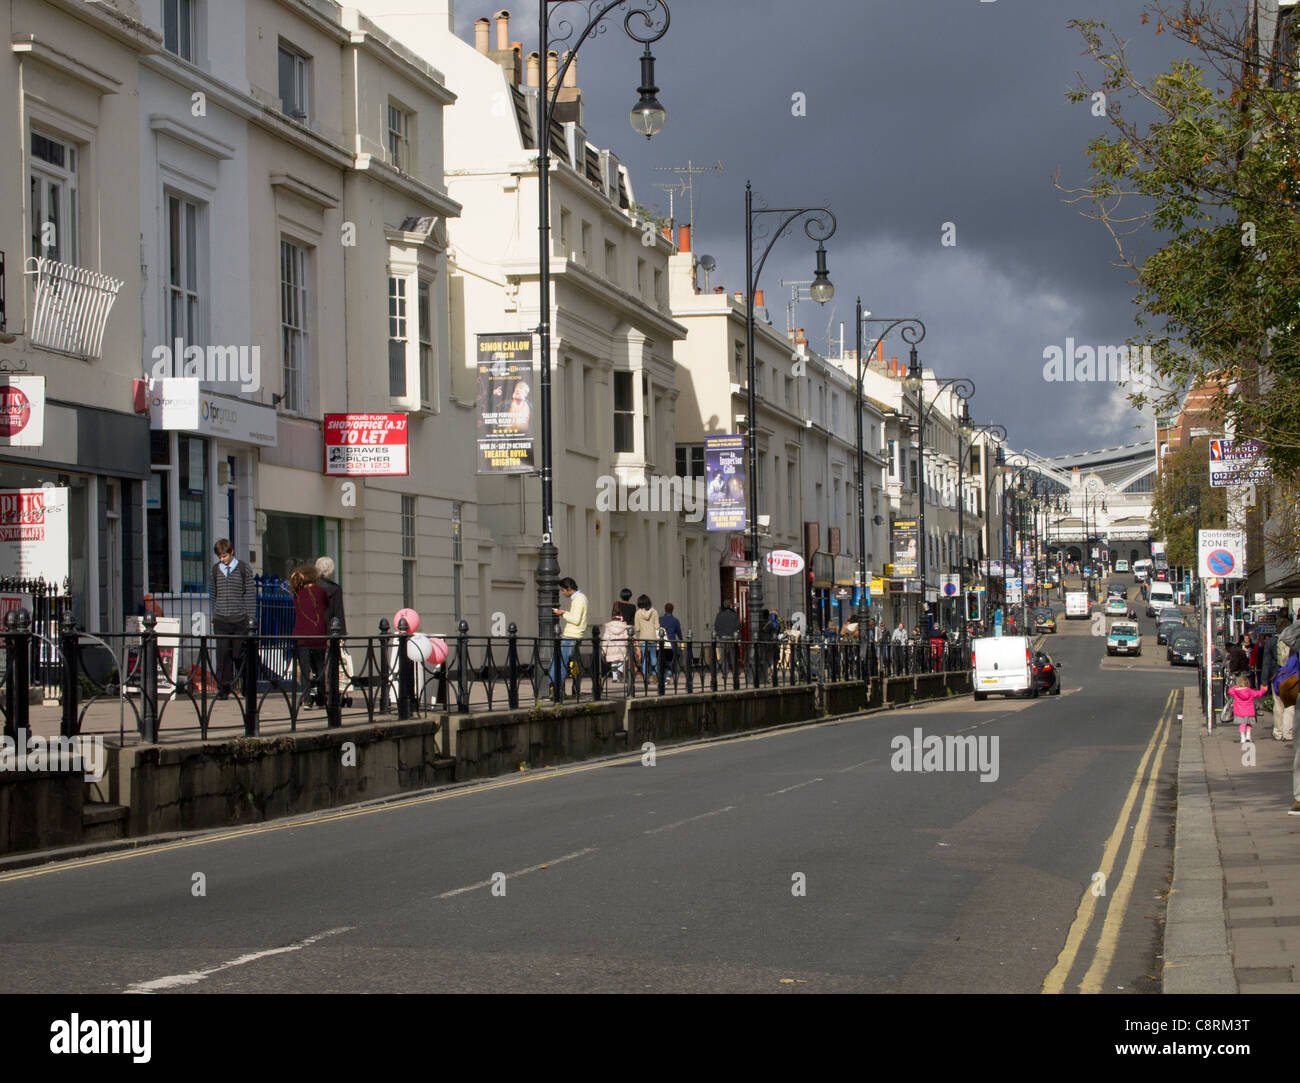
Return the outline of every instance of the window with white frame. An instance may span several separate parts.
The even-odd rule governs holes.
[[[79,255],[78,147],[70,141],[33,129],[30,134],[30,218],[32,233],[30,254],[35,257],[47,257],[63,263],[77,264]]]
[[[694,445],[677,445],[675,450],[676,468],[676,476],[691,479],[705,479],[705,447],[702,443]]]
[[[388,339],[389,367],[389,394],[393,397],[405,397],[407,392],[406,367],[406,349],[408,340],[406,278],[390,274],[388,281]]]
[[[309,330],[308,249],[282,238],[281,243],[281,294],[282,354],[284,410],[305,414],[308,410],[308,380],[310,371]]]
[[[614,372],[614,452],[619,453],[630,453],[634,451],[634,432],[635,410],[633,390],[633,374],[629,372]]]
[[[417,567],[416,550],[416,497],[411,495],[401,495],[401,506],[400,524],[402,559],[402,590],[403,608],[415,608],[416,600]]]
[[[196,0],[163,0],[163,37],[165,50],[189,62],[195,62],[196,25]]]
[[[421,404],[427,408],[436,400],[436,392],[433,382],[433,339],[431,293],[430,282],[420,280],[418,284],[417,299],[419,387],[419,396]]]
[[[386,141],[390,164],[396,169],[410,173],[412,167],[410,145],[410,113],[397,104],[390,100],[386,108]]]
[[[168,194],[167,199],[168,266],[167,305],[167,340],[169,344],[180,338],[186,345],[201,345],[199,272],[201,263],[201,205],[182,196]]]
[[[309,117],[308,87],[310,59],[292,46],[281,40],[278,49],[278,83],[283,112],[290,117],[305,123]]]

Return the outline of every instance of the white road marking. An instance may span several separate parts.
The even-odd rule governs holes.
[[[808,785],[818,782],[824,781],[824,779],[819,777],[767,794],[766,796],[774,796],[790,792]]]
[[[643,834],[649,835],[665,831],[702,819],[707,818],[723,813],[734,810],[735,806],[727,806],[723,808],[704,813],[652,829],[644,831]]]
[[[593,847],[570,853],[554,859],[526,867],[520,870],[507,874],[507,879],[517,878],[538,870],[544,867],[548,868],[555,865],[584,856],[597,850]],[[489,879],[445,892],[436,897],[440,899],[445,899],[491,886],[493,881]]]
[[[325,931],[306,938],[292,945],[244,955],[206,970],[168,976],[148,981],[133,983],[125,988],[124,993],[150,993],[195,984],[214,974],[230,968],[243,965],[268,957],[300,950],[322,939],[350,931],[355,927],[343,927]]]
[[[879,758],[872,758],[849,766],[844,768],[838,769],[838,773],[844,773],[869,764],[877,762]]]

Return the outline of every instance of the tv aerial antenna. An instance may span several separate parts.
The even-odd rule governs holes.
[[[679,194],[686,194],[688,206],[688,225],[694,228],[694,177],[699,174],[724,172],[724,167],[720,161],[713,165],[697,165],[690,158],[685,166],[654,167],[655,171],[676,173],[677,181],[673,183],[655,183],[656,188],[669,191],[670,209],[669,217],[675,220],[674,207],[674,195]]]

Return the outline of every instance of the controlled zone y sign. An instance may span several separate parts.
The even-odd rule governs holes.
[[[1245,553],[1246,545],[1244,532],[1227,530],[1199,530],[1198,535],[1198,576],[1206,579],[1241,578],[1245,576]]]

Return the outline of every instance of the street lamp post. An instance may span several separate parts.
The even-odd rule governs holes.
[[[1002,442],[1006,441],[1008,433],[1005,427],[999,424],[974,425],[970,420],[965,401],[963,400],[964,430],[973,448],[975,435],[981,433],[997,437]],[[983,506],[985,522],[988,522],[989,495],[993,474],[990,470],[984,489],[986,498]],[[990,596],[989,567],[985,576],[985,608],[987,609]],[[996,464],[999,468],[1004,461],[1001,442],[997,448],[997,459]],[[966,621],[963,614],[961,625],[961,636],[964,642],[966,636]],[[964,536],[962,542],[963,572],[964,574]],[[985,556],[991,562],[992,558]]]
[[[896,327],[902,327],[900,334],[908,344],[914,345],[925,338],[926,328],[922,321],[917,317],[894,318],[873,318],[870,312],[863,310],[860,295],[856,303],[856,352],[857,374],[856,388],[857,408],[857,481],[859,501],[859,571],[858,624],[860,631],[865,628],[865,607],[863,603],[867,593],[865,491],[864,485],[863,398],[864,355],[863,346],[863,326],[867,323],[883,323],[887,325],[877,338],[867,353],[873,357],[883,339]]]
[[[1027,613],[1026,589],[1024,579],[1024,536],[1026,532],[1026,512],[1029,502],[1028,487],[1025,480],[1031,476],[1034,480],[1034,492],[1042,478],[1041,472],[1022,456],[1017,456],[1018,462],[1007,461],[1008,470],[1014,483],[1016,496],[1016,531],[1018,562],[1020,574],[1021,614],[1021,624],[1023,628]]]
[[[927,559],[928,539],[926,535],[925,514],[924,426],[940,395],[949,388],[958,399],[967,400],[974,395],[975,385],[969,378],[957,377],[936,381],[937,388],[934,397],[926,407],[924,400],[925,377],[919,362],[916,346],[912,345],[910,350],[909,365],[904,382],[905,389],[914,392],[917,397],[918,439],[918,472],[920,495],[919,538],[920,542],[921,600],[922,612],[926,614],[928,634],[930,630],[926,596],[927,582]]]
[[[826,207],[783,208],[755,207],[751,183],[747,182],[745,194],[746,289],[747,414],[748,509],[750,529],[751,559],[755,577],[750,580],[748,599],[748,625],[750,632],[750,655],[754,661],[754,684],[761,684],[762,671],[758,646],[760,610],[765,599],[760,564],[757,494],[758,477],[757,460],[757,408],[755,342],[755,292],[765,263],[776,242],[796,220],[804,218],[803,229],[809,239],[817,242],[814,280],[809,289],[809,296],[820,305],[826,304],[835,294],[827,269],[824,242],[834,235],[837,222],[834,214]],[[768,214],[784,216],[756,262],[754,256],[755,218]]]
[[[536,576],[537,587],[538,633],[544,644],[555,619],[553,609],[558,605],[558,551],[553,540],[553,477],[551,357],[550,212],[549,187],[551,121],[565,77],[580,47],[595,33],[603,30],[602,19],[627,0],[599,0],[587,8],[589,20],[581,31],[565,18],[557,23],[563,33],[552,39],[550,23],[553,8],[581,0],[541,0],[539,7],[540,54],[544,66],[552,45],[568,42],[578,33],[550,84],[544,79],[539,95],[539,121],[537,129],[539,217],[539,338],[541,441],[541,507],[542,529]],[[658,89],[654,84],[654,59],[649,46],[667,33],[671,16],[665,0],[642,0],[643,6],[629,12],[622,21],[628,37],[644,45],[638,101],[631,111],[632,128],[649,139],[663,129],[666,113],[656,97]]]

